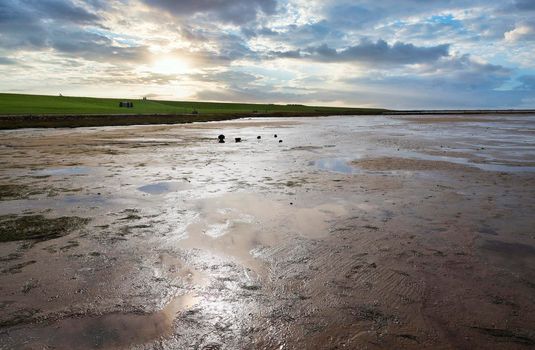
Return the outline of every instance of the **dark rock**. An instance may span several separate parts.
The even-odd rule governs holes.
[[[279,143],[282,143],[284,141],[280,140],[279,139]]]
[[[257,136],[257,139],[261,139],[261,136]]]
[[[239,137],[237,137],[236,139],[235,137],[235,142],[238,143],[242,141],[243,140]]]
[[[261,286],[257,285],[241,285],[241,288],[247,290],[252,291],[256,291],[261,289]]]
[[[277,134],[274,134],[274,138],[277,138],[278,137]]]
[[[219,142],[220,143],[225,143],[224,138],[225,140],[225,135],[222,134],[218,136]]]

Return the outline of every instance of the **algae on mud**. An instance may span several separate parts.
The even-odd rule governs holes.
[[[0,184],[0,200],[17,199],[25,198],[30,195],[34,193],[34,191],[30,191],[28,185],[6,184]]]
[[[81,228],[87,224],[90,220],[86,218],[76,217],[69,217],[47,218],[42,215],[31,215],[25,216],[5,215],[0,217],[0,242],[24,240],[47,240],[67,235],[73,231]]]

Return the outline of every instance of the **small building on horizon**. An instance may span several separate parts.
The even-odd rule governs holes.
[[[132,108],[134,107],[133,102],[129,101],[123,101],[119,102],[119,107],[124,108]]]

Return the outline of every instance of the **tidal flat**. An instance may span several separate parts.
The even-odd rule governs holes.
[[[157,125],[62,129],[0,130],[0,349],[382,349],[527,349],[535,346],[535,115],[447,116],[352,116],[301,118],[256,118],[182,125]],[[219,134],[225,134],[227,143],[217,143]]]

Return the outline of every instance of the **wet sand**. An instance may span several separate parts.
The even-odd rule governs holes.
[[[4,131],[0,133],[0,349],[253,349],[473,349],[528,349],[535,345],[535,116],[501,116],[426,118],[425,123],[411,116],[250,119],[199,124]],[[224,133],[229,141],[242,136],[244,142],[217,144],[217,135]]]

